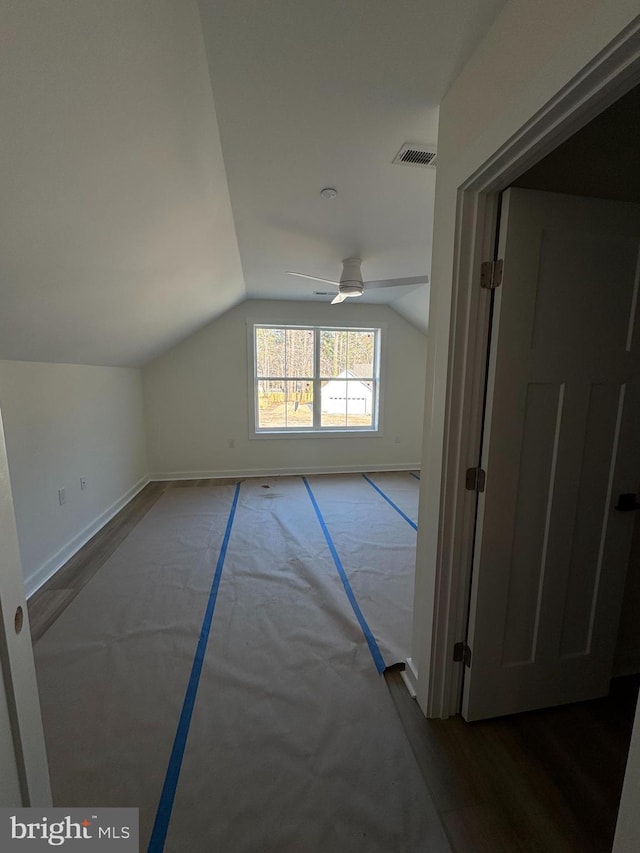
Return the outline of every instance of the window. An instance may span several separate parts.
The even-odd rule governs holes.
[[[381,329],[375,328],[293,327],[256,324],[253,328],[253,348],[254,358],[253,393],[256,434],[291,432],[327,432],[378,431],[379,371]]]

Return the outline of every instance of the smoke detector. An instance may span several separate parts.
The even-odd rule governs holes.
[[[419,143],[404,143],[392,161],[394,164],[432,168],[436,166],[436,156],[437,150],[435,145],[430,145]]]

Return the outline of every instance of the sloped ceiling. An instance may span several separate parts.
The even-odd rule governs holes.
[[[167,0],[1,0],[0,103],[3,130],[0,151],[0,358],[116,365],[140,365],[247,297],[314,300],[313,290],[325,288],[286,275],[290,269],[336,279],[343,257],[360,255],[365,279],[428,274],[435,171],[390,164],[402,142],[436,142],[438,102],[504,1],[322,0]],[[428,288],[385,290],[362,298],[387,301],[419,327],[427,328]],[[327,185],[336,187],[339,197],[328,202],[318,194]]]
[[[0,112],[3,132],[0,153],[0,352],[2,358],[116,365],[138,365],[244,298],[244,285],[196,3],[135,0],[19,0],[2,6],[0,65]]]

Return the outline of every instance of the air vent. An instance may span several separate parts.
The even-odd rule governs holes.
[[[405,143],[392,161],[396,164],[423,167],[435,167],[436,163],[436,147],[432,145],[419,144],[413,143]]]

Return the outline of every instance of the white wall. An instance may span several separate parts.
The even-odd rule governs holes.
[[[147,440],[151,475],[160,478],[226,475],[418,467],[420,458],[426,349],[426,337],[387,306],[345,304],[334,306],[317,302],[249,301],[235,308],[199,332],[144,367],[143,374]],[[270,323],[367,325],[386,324],[386,348],[383,383],[382,437],[249,438],[249,410],[247,320]]]
[[[146,482],[147,469],[140,370],[134,369],[6,361],[0,361],[0,404],[4,421],[7,450],[26,591],[29,595],[54,572]],[[58,489],[65,487],[68,501],[63,507],[58,504]],[[80,491],[80,477],[86,477],[87,489]]]

